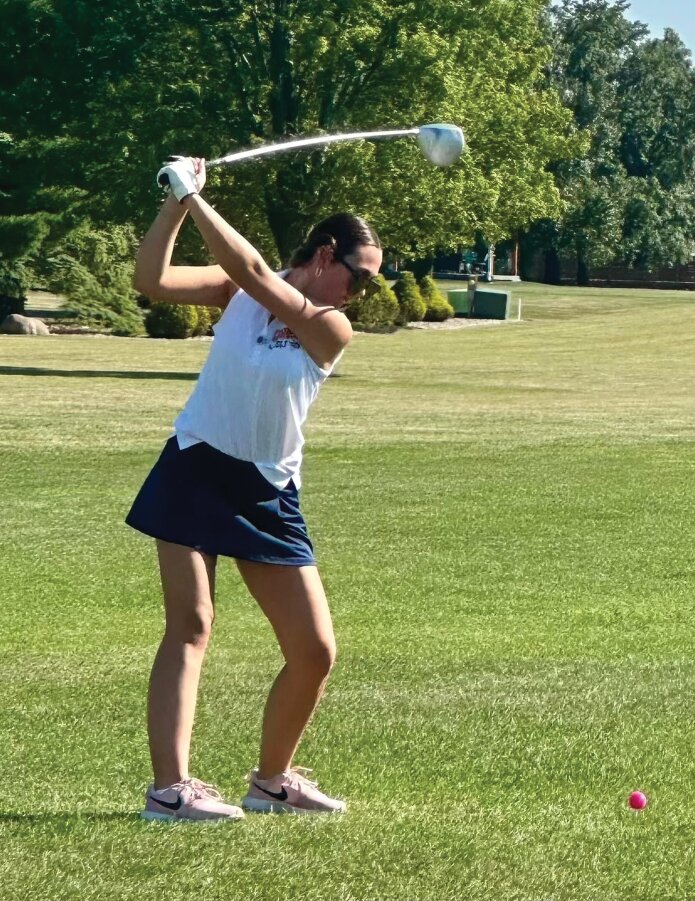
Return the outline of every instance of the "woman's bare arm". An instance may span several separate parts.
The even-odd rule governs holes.
[[[134,289],[154,300],[186,304],[225,307],[238,288],[220,265],[204,266],[175,266],[170,263],[176,239],[187,210],[171,195],[163,205],[157,217],[145,236],[137,253],[134,280]]]
[[[184,198],[182,206],[189,211],[209,249],[231,281],[249,294],[278,319],[292,329],[307,352],[322,367],[332,362],[352,337],[352,328],[346,317],[333,307],[315,305],[289,284],[274,273],[251,244],[237,232],[196,193]]]

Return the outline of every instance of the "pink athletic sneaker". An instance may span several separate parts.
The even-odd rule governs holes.
[[[311,773],[310,769],[295,766],[289,771],[281,773],[271,779],[261,780],[257,777],[257,769],[252,770],[246,778],[250,788],[242,801],[242,806],[245,810],[258,812],[303,814],[318,813],[339,813],[347,811],[345,801],[330,798],[319,790],[317,784],[306,778],[305,773]]]
[[[188,778],[161,790],[155,790],[153,785],[149,786],[146,795],[146,805],[141,814],[142,818],[148,820],[225,821],[244,819],[244,812],[238,807],[227,804],[223,801],[219,792],[211,785],[194,778]]]

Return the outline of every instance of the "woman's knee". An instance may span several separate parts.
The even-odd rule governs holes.
[[[287,655],[287,665],[305,675],[313,677],[316,681],[323,681],[328,677],[334,665],[336,657],[336,646],[334,638],[332,636],[322,638],[318,637]]]
[[[189,609],[167,610],[166,634],[170,639],[202,649],[206,647],[210,638],[215,617],[212,604],[201,603]]]

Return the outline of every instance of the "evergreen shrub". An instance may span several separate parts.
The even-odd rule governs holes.
[[[210,334],[211,328],[211,312],[209,307],[198,305],[194,307],[196,315],[196,323],[191,336],[206,336]]]
[[[24,312],[24,298],[0,293],[0,322],[1,322],[13,313],[19,313],[21,316]]]
[[[438,288],[434,279],[429,276],[425,276],[419,283],[420,292],[426,307],[426,311],[424,316],[424,320],[430,322],[441,322],[454,316],[454,310],[446,298]]]
[[[210,318],[210,322],[209,329],[207,333],[209,335],[213,335],[213,326],[217,324],[223,313],[223,309],[219,307],[211,307],[207,308]]]
[[[117,335],[138,335],[143,333],[143,317],[137,302],[137,293],[132,286],[137,240],[132,226],[113,226],[97,230],[86,220],[62,240],[55,254],[46,261],[49,289],[67,296],[67,304],[75,313],[78,321],[91,326],[107,329]]]
[[[148,335],[153,338],[183,339],[188,338],[197,333],[199,318],[199,312],[197,307],[193,305],[177,304],[171,304],[163,302],[153,302],[145,318],[145,327]]]
[[[31,264],[40,252],[41,247],[50,230],[48,217],[41,213],[20,216],[4,215],[0,217],[0,297],[3,301],[0,320],[11,313],[23,313],[27,290],[33,279]]]
[[[395,284],[394,291],[399,307],[399,311],[396,321],[397,325],[404,325],[412,321],[422,321],[426,311],[426,305],[420,293],[414,274],[406,270]]]
[[[379,290],[374,294],[368,297],[357,297],[352,299],[345,309],[346,315],[358,329],[372,331],[387,330],[393,326],[399,313],[398,302],[394,293],[382,275],[378,275]]]
[[[197,316],[197,322],[192,335],[195,336],[213,336],[213,327],[219,320],[222,314],[222,309],[218,307],[197,306],[195,308]]]

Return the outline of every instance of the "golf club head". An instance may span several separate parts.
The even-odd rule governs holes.
[[[435,165],[442,167],[451,165],[460,157],[465,145],[464,133],[460,127],[450,124],[430,124],[419,127],[417,139],[421,149],[426,158]]]

